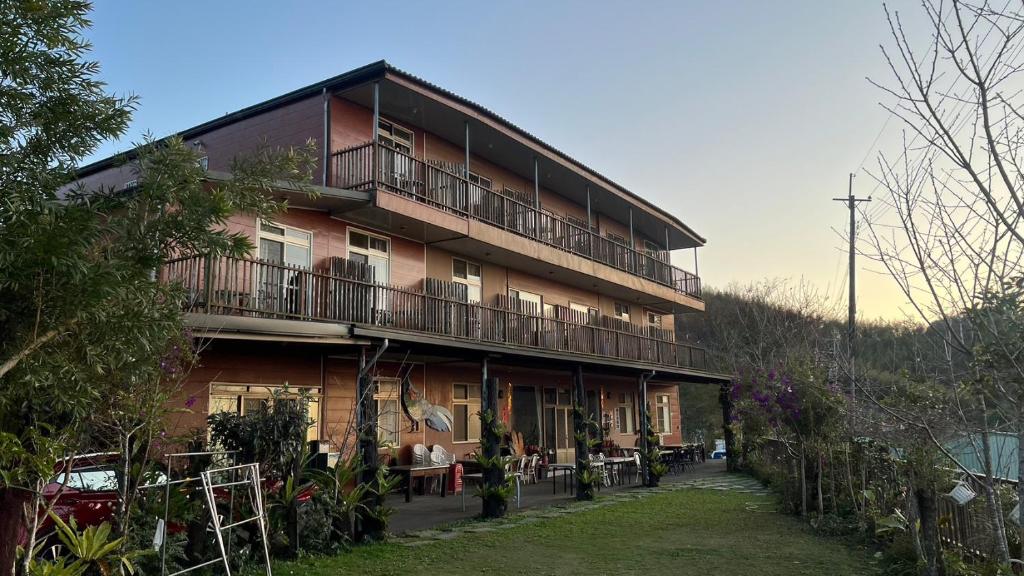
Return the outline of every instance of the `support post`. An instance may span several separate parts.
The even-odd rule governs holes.
[[[643,475],[644,486],[651,487],[658,487],[661,476],[664,472],[664,466],[661,462],[660,441],[654,430],[650,415],[647,391],[647,386],[649,379],[654,377],[656,373],[652,372],[642,373],[639,377],[639,384],[641,399],[641,417],[642,441],[641,446],[643,453]]]
[[[464,177],[468,179],[470,170],[470,126],[468,120],[465,123],[465,158]]]
[[[373,141],[374,143],[378,142],[380,113],[379,108],[379,82],[373,82],[373,125],[372,129]]]
[[[638,428],[640,436],[640,448],[643,455],[642,462],[642,472],[641,474],[643,485],[647,486],[649,482],[649,476],[650,466],[648,461],[649,457],[648,434],[649,434],[648,425],[647,381],[646,374],[640,374],[638,384],[640,420]]]
[[[488,359],[484,357],[481,367],[482,386],[481,391],[481,451],[483,462],[483,480],[482,517],[487,518],[503,517],[507,509],[507,500],[498,492],[505,488],[506,482],[504,467],[500,457],[500,447],[501,437],[498,419],[497,379],[488,376]]]
[[[374,398],[375,390],[375,383],[367,361],[367,351],[364,347],[360,352],[360,367],[357,377],[357,411],[358,449],[364,467],[359,479],[360,483],[371,485],[375,482],[379,464],[377,433],[377,412]],[[383,535],[386,528],[383,524],[372,519],[372,514],[363,520],[359,532],[363,536],[374,540]],[[375,495],[372,490],[367,492],[364,505],[371,509],[376,509],[383,505],[383,495]]]
[[[372,175],[372,185],[375,191],[378,187],[382,171],[380,163],[380,148],[378,143],[379,133],[380,114],[379,105],[379,82],[373,82],[373,119],[372,134],[371,157],[372,164],[370,168]]]
[[[534,156],[534,185],[535,207],[539,213],[541,207],[539,191],[539,163],[538,159]]]
[[[592,230],[593,224],[592,214],[591,193],[590,185],[588,184],[586,187],[586,198],[587,220],[588,232]]]
[[[738,470],[738,463],[735,457],[737,455],[734,450],[735,438],[731,427],[732,419],[732,400],[730,394],[730,383],[723,383],[720,388],[719,401],[722,410],[723,428],[723,435],[726,447],[726,459],[727,471],[733,472]]]
[[[635,249],[634,227],[633,218],[633,211],[631,207],[628,212],[629,218],[629,233],[630,247]]]
[[[573,373],[573,426],[575,443],[576,487],[576,500],[592,500],[594,496],[594,482],[588,473],[590,464],[589,457],[589,434],[586,409],[586,395],[584,386],[583,371],[582,365],[577,365]],[[589,479],[589,482],[584,482],[585,478]]]
[[[631,251],[628,254],[629,259],[632,263],[631,268],[632,272],[637,272],[638,256],[638,252],[637,254],[634,234],[633,211],[631,207],[628,212],[629,218],[629,239]]]
[[[589,182],[586,187],[586,198],[587,220],[587,232],[586,237],[588,244],[588,253],[591,258],[594,258],[593,239],[593,220],[591,198],[591,192]]]

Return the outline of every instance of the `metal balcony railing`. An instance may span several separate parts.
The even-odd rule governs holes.
[[[499,295],[493,304],[469,303],[456,284],[427,278],[424,291],[372,283],[372,271],[366,265],[332,257],[329,266],[319,270],[248,259],[197,256],[170,260],[161,270],[161,280],[182,285],[187,296],[186,308],[193,311],[237,316],[351,323],[531,349],[698,369],[706,368],[706,354],[703,348],[675,342],[673,331],[636,325],[614,318],[556,307],[554,313],[546,316],[529,303]]]
[[[516,234],[590,259],[672,288],[677,292],[701,298],[700,277],[667,263],[668,253],[663,251],[652,253],[635,249],[617,241],[603,237],[591,230],[545,212],[518,200],[480,186],[447,167],[422,161],[412,156],[372,142],[333,153],[332,176],[334,187],[360,190],[381,189],[408,196],[442,210],[490,224]]]

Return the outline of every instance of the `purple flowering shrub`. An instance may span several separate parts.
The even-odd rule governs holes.
[[[837,387],[828,383],[822,371],[809,367],[797,365],[765,369],[754,369],[734,381],[729,393],[734,406],[732,417],[734,425],[745,435],[754,435],[751,439],[767,436],[783,439],[831,436],[841,429],[840,414],[844,399]]]

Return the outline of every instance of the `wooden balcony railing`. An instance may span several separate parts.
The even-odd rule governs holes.
[[[334,186],[351,189],[382,189],[409,196],[437,208],[484,222],[511,232],[590,259],[673,288],[677,292],[701,298],[700,277],[667,263],[669,253],[662,251],[652,253],[641,251],[611,239],[603,237],[591,230],[537,209],[533,206],[475,184],[448,167],[432,164],[373,142],[333,153],[332,174]]]
[[[525,302],[499,297],[490,305],[467,302],[449,282],[427,279],[424,291],[377,284],[367,280],[373,277],[368,267],[339,258],[332,259],[330,266],[322,270],[274,264],[258,260],[223,257],[212,258],[197,256],[172,260],[161,269],[161,280],[182,285],[187,296],[186,309],[208,313],[251,317],[340,322],[396,329],[487,343],[503,344],[523,348],[705,370],[705,349],[675,342],[672,331],[629,324],[618,319],[559,308],[554,317],[545,316]]]

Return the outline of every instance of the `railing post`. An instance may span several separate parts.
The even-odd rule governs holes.
[[[375,281],[370,283],[371,297],[370,323],[374,325],[381,325],[383,320],[379,318],[378,311],[378,289]]]
[[[204,291],[205,309],[208,313],[212,311],[212,294],[213,293],[212,280],[213,268],[211,256],[205,254],[204,259]]]

